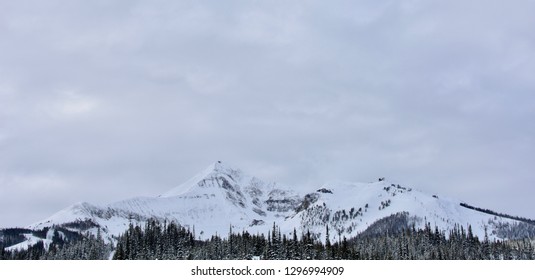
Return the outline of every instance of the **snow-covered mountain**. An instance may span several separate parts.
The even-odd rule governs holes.
[[[96,225],[87,230],[96,231],[98,225],[103,233],[109,236],[116,236],[124,232],[130,223],[141,223],[149,219],[154,219],[162,221],[174,221],[191,229],[195,228],[198,237],[209,237],[214,234],[225,235],[229,232],[231,226],[233,231],[267,232],[274,222],[279,223],[292,214],[301,202],[301,196],[287,188],[280,188],[274,183],[267,183],[255,177],[249,176],[238,169],[228,167],[220,162],[216,162],[184,183],[157,197],[142,197],[125,200],[99,207],[85,202],[73,205],[40,222],[30,225],[30,229],[40,229],[77,221],[85,221],[89,220]]]
[[[300,194],[292,191],[290,187],[280,186],[272,182],[266,182],[220,162],[216,162],[186,182],[157,197],[142,197],[125,200],[103,206],[97,206],[85,202],[73,205],[44,220],[28,226],[32,230],[42,230],[59,226],[74,231],[95,233],[99,230],[111,243],[114,237],[124,232],[131,223],[143,223],[149,219],[164,221],[174,221],[195,231],[197,238],[208,238],[215,234],[226,236],[229,231],[248,231],[252,233],[267,233],[275,222],[284,234],[291,234],[295,228],[298,232],[309,232],[323,241],[328,226],[332,241],[336,241],[342,236],[350,238],[364,231],[377,221],[401,212],[407,213],[411,223],[416,227],[422,227],[428,224],[443,231],[448,231],[457,225],[467,228],[470,224],[474,234],[483,238],[486,231],[490,238],[502,239],[506,237],[504,231],[520,225],[528,225],[530,221],[518,221],[509,216],[473,209],[457,200],[429,194],[410,188],[387,182],[383,179],[372,183],[331,183],[311,189],[308,193]],[[19,249],[37,241],[33,238],[15,246]]]

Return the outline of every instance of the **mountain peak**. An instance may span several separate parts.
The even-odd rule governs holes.
[[[190,191],[199,186],[199,183],[207,179],[211,179],[214,177],[218,177],[218,175],[236,175],[242,172],[239,169],[233,168],[226,164],[221,161],[215,161],[215,162],[206,167],[203,171],[192,177],[180,185],[161,195],[160,197],[169,197],[181,195]]]
[[[230,169],[230,167],[226,166],[223,162],[218,160],[210,165],[207,169],[212,169],[212,171],[219,172],[221,172],[225,170],[226,169]]]
[[[211,177],[215,174],[223,175],[227,175],[241,173],[241,171],[239,168],[235,167],[227,162],[223,162],[219,160],[214,162],[204,169],[204,171],[200,174],[205,174],[209,177]]]

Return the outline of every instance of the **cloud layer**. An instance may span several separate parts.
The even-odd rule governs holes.
[[[420,189],[460,198],[479,206],[533,218],[534,176],[535,110],[535,34],[534,1],[526,1],[393,1],[169,1],[0,1],[0,188],[0,226],[26,225],[78,201],[105,203],[134,196],[157,195],[179,184],[215,160],[228,161],[248,172],[298,188],[314,187],[330,180],[370,181],[382,176]]]

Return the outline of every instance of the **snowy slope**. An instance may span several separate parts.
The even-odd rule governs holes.
[[[32,230],[61,225],[72,230],[96,233],[98,227],[103,235],[112,243],[114,237],[125,231],[130,223],[142,223],[152,218],[162,221],[174,221],[186,227],[194,228],[198,238],[208,238],[214,234],[226,236],[230,229],[236,232],[246,230],[252,233],[267,233],[272,227],[274,222],[279,225],[283,233],[290,234],[294,228],[299,232],[309,231],[320,240],[324,240],[326,225],[330,229],[332,241],[337,241],[340,236],[352,237],[365,230],[375,221],[399,212],[408,212],[416,227],[422,227],[427,223],[446,232],[457,224],[466,227],[470,224],[475,234],[482,238],[487,227],[490,238],[498,238],[492,227],[496,222],[515,223],[515,221],[476,211],[460,206],[461,201],[427,194],[423,192],[382,181],[371,183],[331,183],[313,189],[307,194],[299,194],[273,183],[265,182],[220,162],[216,162],[184,183],[157,197],[142,197],[125,200],[103,206],[97,206],[86,203],[79,203],[60,211],[47,219],[29,226]]]
[[[272,223],[290,215],[300,202],[300,196],[289,190],[283,190],[276,187],[275,183],[266,183],[257,178],[243,174],[240,170],[228,167],[216,162],[183,184],[158,197],[142,197],[117,202],[103,207],[99,207],[84,203],[74,205],[57,213],[45,220],[31,225],[32,229],[47,227],[72,221],[89,219],[103,228],[104,234],[115,235],[123,233],[130,222],[143,222],[150,218],[162,221],[175,221],[186,227],[195,228],[200,237],[216,234],[223,235],[227,234],[231,226],[234,231],[248,230],[252,232],[266,232]]]
[[[17,244],[10,246],[5,249],[8,251],[17,251],[26,250],[31,246],[35,245],[39,242],[43,242],[43,246],[47,251],[51,243],[52,244],[55,232],[55,230],[51,228],[46,232],[46,236],[43,238],[38,237],[31,233],[27,233],[23,234],[23,235],[26,240]],[[60,231],[58,231],[59,236],[63,239],[66,239],[64,234]]]
[[[312,198],[305,209],[296,213],[284,222],[284,228],[294,227],[298,226],[301,231],[309,231],[317,234],[322,241],[328,224],[332,241],[337,241],[340,236],[350,237],[367,229],[371,224],[380,219],[401,212],[408,212],[417,228],[423,228],[428,222],[432,228],[436,226],[447,233],[457,225],[466,228],[471,225],[474,234],[482,238],[485,236],[485,227],[490,238],[499,238],[493,231],[493,224],[497,222],[508,223],[517,223],[512,220],[472,210],[461,206],[461,201],[429,194],[419,191],[382,181],[373,183],[335,183],[323,185],[315,194],[308,196]],[[489,224],[490,219],[494,222]]]

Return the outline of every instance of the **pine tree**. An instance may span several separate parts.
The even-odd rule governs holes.
[[[6,260],[7,258],[7,253],[5,252],[5,248],[3,243],[1,241],[0,244],[0,260]]]

